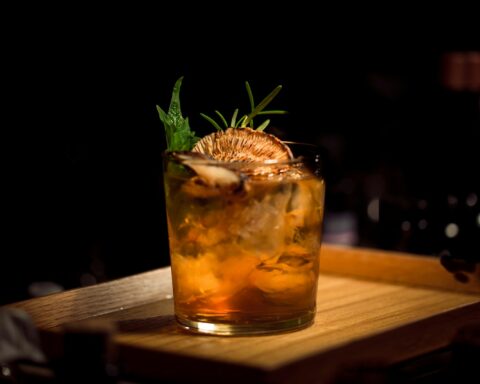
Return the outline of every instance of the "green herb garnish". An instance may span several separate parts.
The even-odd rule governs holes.
[[[287,112],[283,110],[264,110],[265,107],[275,98],[282,88],[281,84],[278,86],[256,106],[255,106],[253,94],[250,86],[247,80],[245,83],[249,100],[251,111],[248,115],[244,115],[237,120],[239,109],[235,109],[229,126],[224,116],[218,111],[214,111],[220,118],[225,128],[234,127],[232,128],[245,127],[254,128],[254,123],[253,121],[254,117],[261,115],[286,114]],[[205,114],[201,113],[201,116],[208,121],[218,130],[222,130],[221,126],[211,117]],[[257,130],[262,131],[267,127],[271,120],[267,119],[258,126]]]
[[[192,149],[195,144],[200,138],[196,136],[194,132],[190,129],[188,118],[182,116],[179,97],[183,76],[182,76],[175,83],[169,108],[168,113],[165,113],[163,109],[158,106],[156,106],[160,119],[164,126],[166,134],[167,150],[172,151],[188,151]]]

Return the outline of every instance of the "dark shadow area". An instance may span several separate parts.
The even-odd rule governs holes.
[[[163,201],[161,155],[166,143],[154,105],[168,106],[173,85],[178,76],[185,76],[181,95],[183,112],[190,118],[193,129],[202,136],[212,129],[198,114],[219,110],[230,117],[235,107],[249,108],[244,83],[248,79],[257,98],[263,97],[278,84],[285,86],[271,107],[289,110],[288,116],[273,116],[271,131],[283,139],[321,145],[327,188],[325,241],[436,255],[445,252],[473,263],[480,253],[480,210],[479,165],[480,121],[479,90],[447,81],[474,56],[468,56],[451,74],[444,75],[444,63],[450,52],[470,53],[479,49],[467,41],[451,42],[416,39],[411,41],[373,39],[347,34],[333,42],[314,33],[314,26],[301,28],[296,35],[280,30],[256,48],[247,35],[233,37],[228,47],[219,43],[218,30],[173,41],[152,22],[139,29],[100,26],[49,28],[29,28],[10,48],[6,85],[14,119],[9,122],[8,131],[14,133],[15,145],[8,149],[7,204],[10,250],[2,255],[0,303],[35,297],[36,292],[89,285],[164,266],[169,263],[166,219]],[[31,283],[47,281],[56,284],[37,287]],[[241,54],[247,40],[248,54]]]

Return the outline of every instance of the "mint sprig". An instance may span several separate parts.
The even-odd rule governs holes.
[[[183,80],[183,76],[176,81],[173,89],[172,96],[168,112],[167,114],[162,108],[157,105],[156,107],[161,121],[163,123],[166,135],[167,146],[167,150],[172,151],[188,151],[192,149],[195,144],[200,138],[196,136],[194,132],[190,129],[188,118],[184,118],[181,113],[180,98],[179,99],[181,85]]]

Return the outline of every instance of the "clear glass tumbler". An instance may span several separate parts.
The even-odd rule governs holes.
[[[287,161],[267,161],[259,163],[228,163],[201,159],[184,152],[167,152],[164,156],[164,178],[172,276],[173,280],[175,315],[179,326],[194,332],[222,335],[266,334],[306,327],[312,323],[315,315],[325,188],[324,180],[319,173],[316,158],[300,157]]]

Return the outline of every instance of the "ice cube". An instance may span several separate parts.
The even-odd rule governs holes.
[[[314,291],[315,283],[315,273],[313,269],[301,269],[289,268],[284,266],[274,265],[264,265],[259,267],[251,274],[250,279],[251,283],[261,291],[268,300],[281,304],[293,303],[294,300],[302,300]]]
[[[246,205],[241,207],[233,213],[228,230],[241,246],[250,251],[257,254],[261,257],[269,257],[272,255],[280,255],[284,243],[285,235],[285,214],[290,195],[288,186],[281,186],[272,190],[260,197],[245,200]]]
[[[290,302],[296,298],[301,299],[309,296],[315,288],[315,278],[318,268],[317,259],[318,255],[308,253],[306,249],[296,244],[292,244],[285,248],[285,252],[275,260],[269,259],[257,267],[250,277],[252,284],[262,291],[265,296],[273,302],[280,303],[285,303]]]

